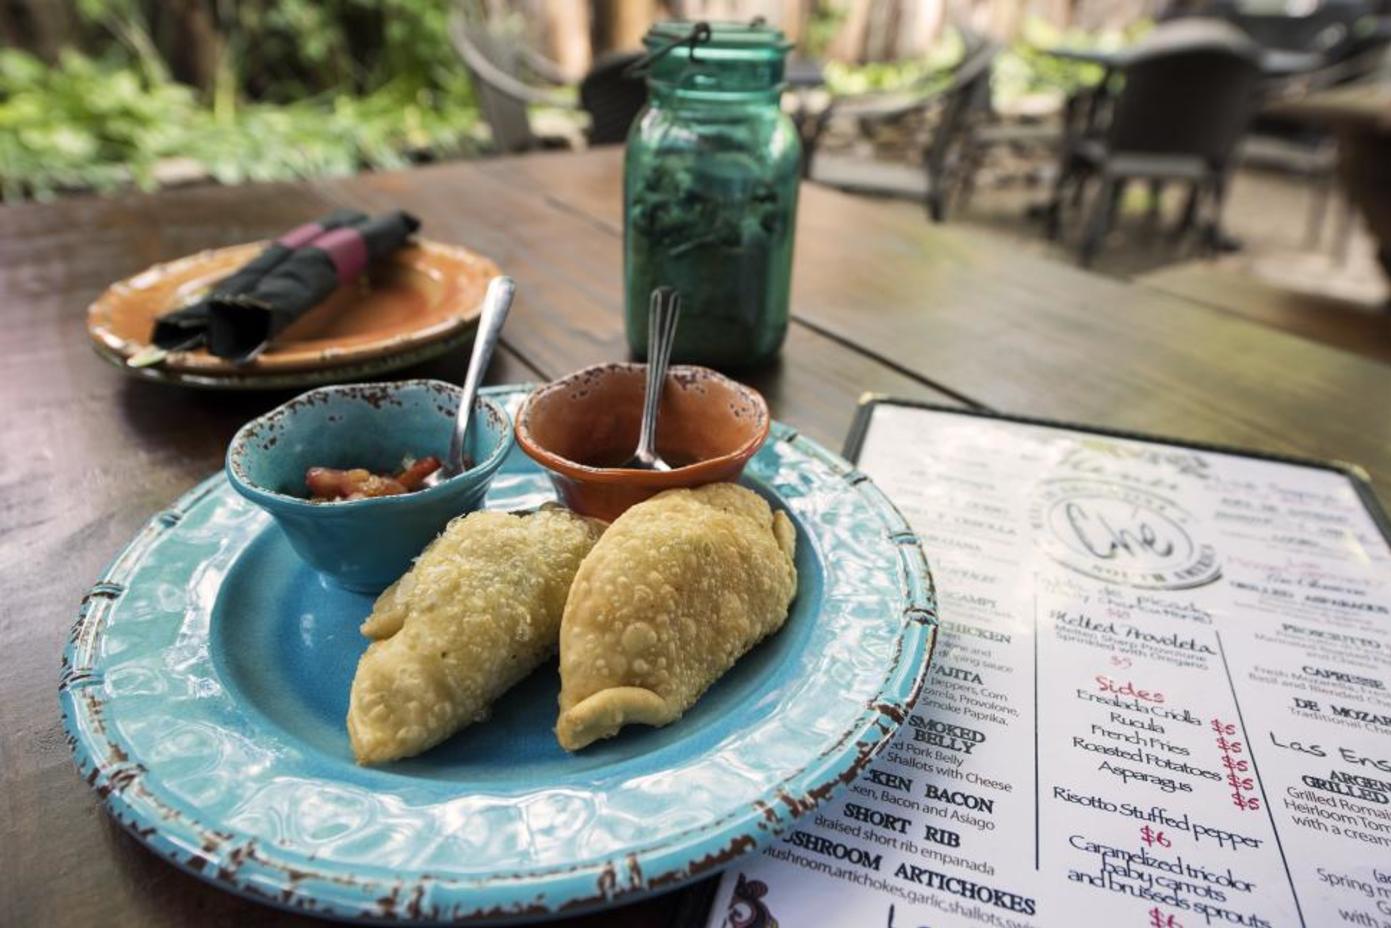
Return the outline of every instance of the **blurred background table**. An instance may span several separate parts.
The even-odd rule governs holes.
[[[1260,56],[1260,71],[1267,78],[1287,77],[1314,69],[1321,63],[1322,57],[1316,52],[1305,52],[1276,48],[1262,48]],[[1064,46],[1041,48],[1042,53],[1061,60],[1100,66],[1109,73],[1124,67],[1131,57],[1131,50],[1126,48],[1107,49]]]
[[[239,423],[285,400],[284,393],[214,394],[137,382],[96,358],[84,335],[84,308],[109,282],[194,250],[265,237],[341,204],[417,212],[429,237],[464,243],[494,258],[519,283],[519,298],[488,379],[493,382],[541,380],[626,354],[622,328],[620,152],[611,150],[450,165],[307,184],[195,188],[153,195],[5,207],[0,213],[0,378],[6,440],[1,448],[0,655],[0,924],[126,928],[322,924],[241,900],[174,869],[115,826],[74,770],[55,705],[59,656],[83,592],[149,516],[221,465],[226,443]],[[793,287],[794,318],[780,364],[740,375],[766,394],[776,415],[834,449],[840,446],[861,393],[869,391],[1360,463],[1381,487],[1391,480],[1391,368],[1196,303],[997,246],[970,231],[928,224],[869,201],[806,184],[800,210]],[[662,926],[698,923],[703,895],[696,889],[574,922],[568,926]],[[468,353],[463,350],[402,375],[462,379]]]
[[[1338,176],[1350,202],[1357,205],[1377,241],[1378,258],[1387,278],[1391,281],[1391,80],[1362,82],[1329,88],[1271,107],[1272,113],[1284,118],[1332,128],[1338,139]]]

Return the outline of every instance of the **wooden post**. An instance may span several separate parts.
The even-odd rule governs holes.
[[[865,47],[863,56],[866,61],[881,61],[890,60],[895,57],[900,21],[900,0],[890,0],[871,4],[867,17]]]
[[[196,87],[205,94],[211,93],[216,77],[222,42],[213,21],[211,7],[200,0],[170,0],[167,8],[174,18],[176,45],[168,55],[175,77]]]
[[[10,9],[0,10],[0,36],[4,36],[7,44],[19,46],[29,44],[31,51],[50,64],[55,63],[62,48],[71,43],[74,37],[74,18],[71,4],[52,0],[20,0],[12,5],[14,12],[23,11],[15,18]],[[28,30],[22,27],[27,20]],[[0,1],[0,8],[7,5]]]
[[[1017,35],[1022,23],[1025,4],[1024,0],[989,0],[989,20],[988,33],[1000,41],[1012,41]]]
[[[561,73],[568,81],[578,81],[588,70],[592,62],[591,28],[590,5],[586,0],[542,0],[541,13],[544,25],[545,40],[549,58],[554,62]]]
[[[782,0],[779,21],[779,26],[790,41],[795,44],[800,44],[804,35],[806,22],[812,7],[810,0]]]
[[[907,2],[901,11],[895,57],[903,60],[923,56],[940,35],[945,21],[946,5],[944,0],[919,0],[919,2]]]
[[[594,51],[596,55],[609,50],[635,50],[641,48],[641,40],[654,20],[657,12],[655,0],[597,0],[593,4],[595,44]]]
[[[837,5],[848,10],[841,28],[828,46],[828,57],[848,62],[857,63],[863,60],[866,36],[871,8],[872,0],[837,0]]]

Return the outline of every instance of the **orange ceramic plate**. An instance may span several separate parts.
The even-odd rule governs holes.
[[[488,280],[501,272],[492,261],[461,247],[422,240],[372,265],[362,280],[341,288],[282,332],[264,352],[250,363],[234,364],[200,350],[170,353],[157,367],[125,368],[125,361],[147,347],[154,318],[187,302],[255,255],[265,243],[251,243],[207,251],[156,266],[109,287],[88,309],[88,331],[99,353],[131,372],[149,378],[205,387],[256,388],[285,387],[364,376],[426,360],[466,340],[476,321]]]

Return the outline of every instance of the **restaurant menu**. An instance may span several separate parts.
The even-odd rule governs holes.
[[[901,729],[847,790],[790,826],[763,854],[737,863],[722,879],[711,914],[711,928],[975,928],[1094,924],[1134,928],[1391,926],[1391,548],[1352,477],[1340,470],[884,401],[871,405],[858,463],[902,510],[921,540],[935,576],[941,628],[926,687]]]

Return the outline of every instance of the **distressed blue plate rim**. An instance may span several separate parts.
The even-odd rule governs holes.
[[[64,725],[78,769],[119,823],[159,855],[218,887],[288,910],[369,923],[520,923],[594,910],[669,890],[718,870],[737,857],[760,848],[855,777],[897,729],[917,700],[927,676],[938,623],[932,576],[920,546],[902,516],[869,479],[849,463],[782,423],[774,423],[772,434],[749,468],[777,467],[765,484],[810,535],[830,596],[838,582],[830,561],[869,564],[896,575],[897,583],[866,604],[878,619],[818,614],[815,622],[880,622],[873,646],[884,664],[877,680],[860,671],[855,682],[871,695],[833,731],[810,739],[796,768],[752,802],[742,801],[697,827],[676,830],[603,854],[583,865],[549,865],[472,875],[373,867],[307,854],[235,828],[173,794],[159,776],[159,762],[140,754],[107,718],[123,709],[118,697],[108,698],[104,677],[112,658],[102,650],[108,624],[118,618],[128,582],[162,540],[191,513],[231,491],[222,473],[208,478],[146,524],[84,597],[63,656],[58,696]],[[798,513],[798,479],[839,508],[855,510],[854,529],[866,537],[849,541],[813,516],[830,510]],[[531,386],[488,387],[484,392],[515,408]],[[271,527],[267,519],[243,530],[243,549]],[[760,762],[758,757],[692,758],[713,763]],[[672,767],[675,777],[689,764]]]

